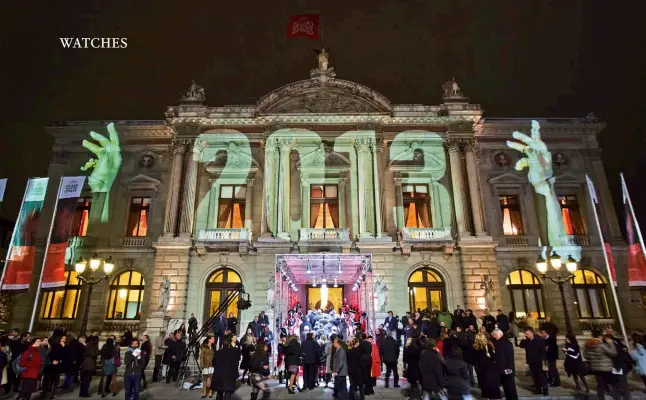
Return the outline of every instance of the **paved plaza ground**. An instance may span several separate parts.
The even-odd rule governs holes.
[[[518,392],[520,399],[579,399],[586,398],[585,393],[577,393],[574,389],[574,384],[570,379],[562,377],[562,387],[556,388],[550,388],[549,396],[533,396],[529,388],[531,381],[528,377],[522,376],[517,379]],[[191,390],[179,390],[176,384],[154,383],[141,393],[141,400],[157,399],[162,400],[180,399],[193,400],[201,399],[201,389]],[[283,385],[279,385],[277,381],[271,380],[272,390],[271,399],[278,400],[303,400],[332,399],[332,388],[320,387],[312,391],[298,392],[292,395],[288,393]],[[404,400],[408,398],[406,389],[408,385],[405,381],[401,382],[402,388],[396,389],[392,387],[388,389],[383,387],[383,380],[379,380],[375,395],[365,397],[369,400]],[[646,399],[643,384],[639,381],[631,379],[632,395],[633,399]],[[238,399],[245,400],[250,399],[251,388],[245,385],[236,392]],[[78,389],[62,393],[56,398],[62,400],[73,399],[78,399]],[[101,398],[96,393],[97,380],[95,377],[90,392],[93,398]],[[105,399],[123,399],[125,395],[121,384],[120,390],[116,397],[109,396]],[[595,398],[594,391],[594,377],[588,377],[593,389],[588,398]],[[0,396],[1,400],[16,398],[15,395]],[[474,398],[480,398],[478,390],[473,390]],[[36,395],[32,399],[40,398]]]

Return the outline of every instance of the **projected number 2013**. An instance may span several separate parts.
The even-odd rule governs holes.
[[[290,180],[289,152],[295,151],[299,152],[301,176],[317,183],[323,183],[326,179],[326,156],[323,142],[317,133],[300,129],[283,129],[275,132],[267,138],[265,150],[264,180],[265,210],[268,229],[276,234],[288,229],[289,221],[300,226],[300,217],[296,221],[288,215],[281,215],[289,201],[288,192],[285,188],[290,186],[279,180]],[[413,184],[427,184],[433,195],[433,218],[437,226],[450,226],[450,200],[447,189],[438,181],[445,175],[446,165],[441,135],[425,131],[406,131],[398,134],[391,143],[388,158],[389,165],[410,164],[406,169],[407,182]],[[220,172],[217,184],[245,185],[252,167],[253,160],[248,139],[244,134],[232,130],[201,134],[195,142],[194,160],[212,164],[226,152],[226,164]],[[359,202],[371,205],[373,210],[378,206],[373,190],[379,190],[380,182],[369,184],[373,179],[372,171],[376,170],[377,158],[376,140],[375,131],[351,131],[342,134],[335,139],[333,148],[336,153],[349,153],[352,177],[350,184],[358,194]],[[368,225],[359,230],[376,232],[380,224],[373,216],[365,215],[360,219]],[[208,192],[198,205],[198,211],[209,207]],[[401,227],[401,213],[394,209],[393,214],[395,225],[399,214]],[[352,208],[360,212],[368,212],[368,207]],[[419,156],[423,157],[423,166],[414,162]],[[379,171],[374,179],[379,180],[383,171]],[[213,219],[212,211],[208,211],[209,220]],[[352,212],[355,226],[357,217]]]

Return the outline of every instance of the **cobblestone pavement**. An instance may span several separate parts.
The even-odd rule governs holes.
[[[563,386],[558,388],[550,388],[549,396],[536,396],[531,394],[529,387],[531,382],[528,377],[522,376],[517,379],[518,394],[521,399],[582,399],[586,397],[584,393],[577,393],[574,389],[574,384],[570,379],[562,377]],[[141,400],[155,399],[164,400],[179,399],[196,400],[202,397],[201,389],[189,390],[181,390],[174,384],[154,383],[141,393]],[[332,389],[323,386],[311,391],[298,392],[293,395],[287,393],[284,385],[279,385],[277,381],[273,380],[269,382],[272,388],[271,399],[276,400],[288,399],[293,400],[317,400],[332,399]],[[365,397],[369,400],[401,400],[408,399],[407,390],[408,385],[405,381],[401,382],[402,388],[396,389],[392,387],[388,389],[383,387],[383,380],[379,380],[378,385],[375,389],[375,395]],[[634,379],[631,383],[633,399],[642,399],[646,400],[646,396],[643,391],[645,386]],[[251,388],[245,385],[236,392],[237,397],[233,400],[246,400],[250,398]],[[62,391],[56,398],[61,400],[78,399],[78,389],[63,393]],[[105,399],[124,399],[124,393],[122,386],[122,381],[120,378],[120,390],[115,397],[109,396]],[[101,398],[95,393],[98,379],[94,378],[90,393],[94,399]],[[0,400],[13,399],[15,395],[0,396]],[[591,382],[592,395],[594,391],[594,377],[588,377]],[[474,389],[473,394],[475,398],[479,398],[479,392]],[[34,395],[31,399],[37,399],[42,396]]]

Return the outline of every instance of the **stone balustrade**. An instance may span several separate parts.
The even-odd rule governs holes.
[[[252,239],[251,234],[248,229],[242,228],[230,229],[217,228],[213,229],[204,229],[198,231],[197,240],[199,242],[219,242],[223,241],[236,242],[250,242]]]
[[[442,227],[438,228],[402,228],[401,235],[402,233],[402,240],[405,242],[418,242],[441,241],[443,242],[452,240],[451,231],[451,227]]]
[[[320,241],[350,241],[349,233],[349,229],[344,228],[338,229],[307,228],[303,228],[299,230],[299,241],[305,242]]]

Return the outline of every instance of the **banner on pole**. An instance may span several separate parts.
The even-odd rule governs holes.
[[[628,272],[629,286],[646,286],[646,260],[644,252],[641,233],[639,224],[635,217],[630,198],[623,176],[621,174],[623,201],[625,210],[627,243],[628,245],[627,251],[628,255]]]
[[[53,218],[52,226],[48,240],[47,253],[44,259],[43,266],[42,289],[52,289],[65,286],[65,259],[67,243],[75,213],[76,206],[84,185],[85,179],[84,175],[75,177],[63,177],[60,183],[55,211]]]
[[[2,203],[5,192],[7,182],[7,178],[3,178],[1,179],[0,180],[0,203],[1,201]]]
[[[35,257],[35,248],[38,226],[47,188],[49,178],[30,178],[28,181],[25,195],[19,216],[16,224],[14,228],[16,231],[7,257],[6,270],[1,290],[6,291],[15,291],[26,290],[29,286],[32,279]]]
[[[608,265],[614,286],[617,286],[616,269],[615,270],[614,259],[612,253],[611,245],[607,239],[609,238],[608,229],[604,219],[600,218],[600,208],[599,199],[596,193],[595,187],[590,178],[586,174],[586,179],[589,192],[591,198],[595,209],[594,210],[595,213],[599,222],[600,233],[606,255],[608,261]]]

